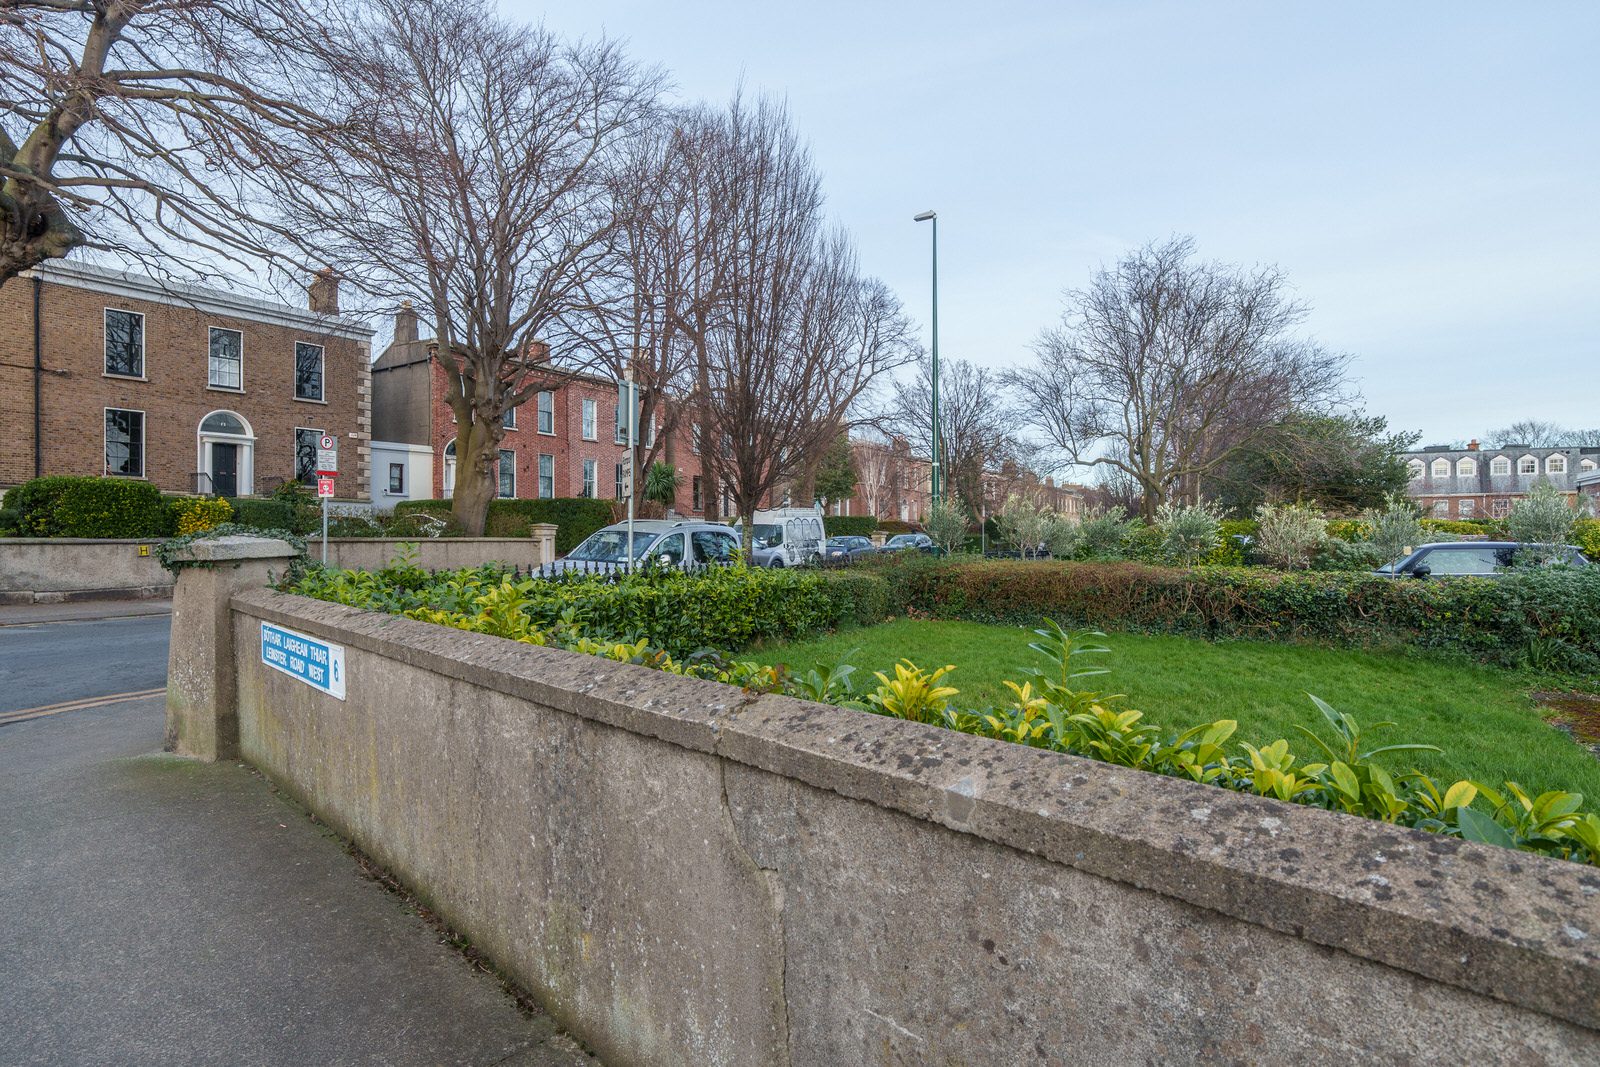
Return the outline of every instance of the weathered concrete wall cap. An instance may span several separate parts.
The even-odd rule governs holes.
[[[277,539],[235,535],[196,540],[178,550],[173,557],[178,562],[214,562],[253,559],[291,558],[298,554],[289,543]]]

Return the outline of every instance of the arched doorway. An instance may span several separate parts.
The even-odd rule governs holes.
[[[446,498],[452,498],[456,471],[456,441],[453,439],[448,442],[443,451],[441,497]]]
[[[220,496],[244,496],[253,493],[253,456],[255,437],[249,423],[239,413],[219,409],[201,419],[198,430],[198,471],[204,475],[196,489]]]

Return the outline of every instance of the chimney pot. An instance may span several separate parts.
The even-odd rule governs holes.
[[[339,313],[339,301],[338,296],[339,280],[331,268],[326,267],[317,272],[308,290],[309,308],[313,313],[334,315]]]
[[[1473,439],[1469,442],[1467,447],[1469,451],[1479,451],[1479,442],[1477,439]]]

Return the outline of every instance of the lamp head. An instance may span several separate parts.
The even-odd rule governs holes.
[[[914,221],[920,222],[934,220],[937,216],[936,212],[930,209],[922,212],[914,216]]]

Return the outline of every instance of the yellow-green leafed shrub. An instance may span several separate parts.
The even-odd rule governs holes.
[[[185,498],[174,502],[172,508],[176,521],[176,534],[184,536],[209,530],[231,520],[234,511],[227,500],[220,498]]]

